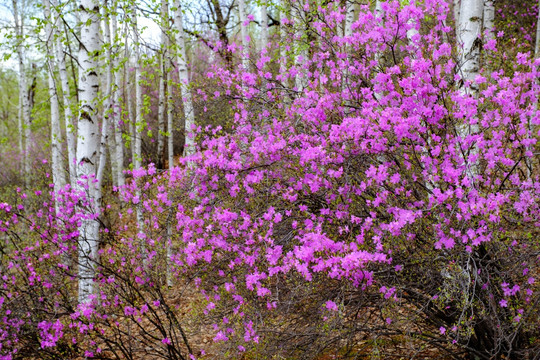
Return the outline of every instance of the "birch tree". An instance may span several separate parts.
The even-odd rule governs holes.
[[[122,78],[121,77],[122,73],[120,71],[120,52],[121,48],[118,44],[120,38],[118,28],[117,16],[118,2],[114,0],[111,16],[111,25],[112,37],[114,40],[114,50],[113,65],[115,70],[114,75],[114,84],[112,105],[113,109],[111,116],[112,116],[113,127],[114,131],[115,159],[113,162],[115,164],[116,172],[113,176],[116,176],[117,180],[117,184],[120,188],[125,184],[125,180],[123,172],[124,164],[124,154],[122,134],[120,126],[121,119],[120,104],[120,91]]]
[[[241,54],[241,58],[242,64],[244,71],[249,71],[249,41],[247,23],[246,5],[245,0],[238,0],[238,6],[240,24],[241,32],[241,47],[242,45]]]
[[[494,1],[492,0],[484,0],[484,8],[483,17],[484,27],[486,31],[486,35],[488,40],[490,39],[494,39],[495,37],[494,28],[495,14],[495,10]]]
[[[98,56],[100,48],[99,4],[98,0],[81,0],[79,8],[81,23],[79,58],[79,92],[80,106],[78,123],[77,158],[77,186],[79,190],[88,194],[88,216],[83,219],[79,228],[79,251],[78,255],[79,269],[79,303],[89,302],[91,295],[94,291],[93,284],[96,263],[98,257],[99,224],[94,218],[98,212],[98,205],[95,201],[95,188],[102,185],[92,183],[96,176],[99,146],[99,131],[97,115],[97,101],[99,86],[98,67]]]
[[[261,6],[260,5],[261,27],[261,42],[260,40],[261,47],[260,45],[261,51],[262,51],[267,48],[268,44],[268,40],[269,36],[268,31],[268,13],[267,0],[263,0]]]
[[[175,0],[174,25],[175,23],[175,36],[177,51],[177,58],[179,77],[179,85],[184,109],[185,127],[185,143],[183,156],[188,156],[194,153],[195,147],[195,134],[193,128],[195,124],[195,117],[192,96],[189,87],[189,78],[187,64],[183,24],[183,15],[180,0]]]
[[[352,35],[352,24],[354,23],[355,17],[355,2],[353,1],[350,1],[346,2],[346,14],[345,18],[344,37],[348,37]]]
[[[477,88],[474,80],[479,73],[480,65],[480,55],[483,13],[484,11],[483,0],[462,0],[461,3],[458,28],[458,52],[460,71],[463,83],[462,89],[464,93],[475,95]],[[468,83],[470,86],[466,86]]]
[[[453,13],[455,28],[456,39],[459,39],[459,34],[460,16],[461,0],[453,0]]]
[[[53,22],[53,27],[55,43],[56,61],[58,68],[64,108],[64,118],[66,134],[66,139],[68,156],[69,176],[71,185],[74,186],[76,182],[76,140],[75,127],[73,121],[73,115],[70,91],[68,76],[63,48],[61,33],[57,32],[58,24],[58,20],[60,16],[57,0],[51,0],[52,9],[55,22]]]
[[[479,73],[480,65],[480,54],[481,42],[480,38],[482,31],[483,5],[483,0],[462,0],[461,3],[458,33],[459,33],[458,42],[458,54],[460,70],[462,81],[461,89],[462,94],[467,95],[476,96],[478,89],[475,79]],[[463,138],[470,134],[478,133],[478,125],[474,124],[469,126],[463,125],[458,126],[458,133]],[[469,164],[468,174],[472,180],[476,172],[475,168],[475,164]],[[477,150],[473,147],[470,151],[474,154]]]
[[[105,0],[103,8],[103,27],[104,43],[102,47],[105,51],[105,73],[103,77],[104,91],[101,95],[103,96],[102,122],[101,137],[99,149],[99,160],[97,174],[97,179],[98,183],[102,182],[106,165],[106,161],[107,147],[109,142],[108,133],[110,121],[109,121],[112,110],[112,105],[111,98],[113,82],[113,72],[112,53],[111,49],[112,45],[110,29],[110,17],[109,13],[108,2]],[[96,199],[99,203],[101,199],[101,187],[97,187]]]
[[[66,182],[63,166],[61,145],[62,141],[62,135],[60,121],[59,103],[57,93],[56,84],[54,76],[55,72],[54,49],[54,33],[52,24],[53,20],[51,17],[51,8],[49,0],[43,0],[44,14],[45,18],[46,40],[45,44],[47,53],[48,81],[48,88],[50,104],[51,120],[51,146],[52,170],[54,189],[57,194]],[[58,205],[56,202],[55,207],[56,212],[59,213]]]
[[[160,61],[159,88],[158,99],[158,144],[157,148],[158,156],[158,163],[157,161],[158,168],[163,169],[163,159],[164,141],[165,127],[166,107],[167,103],[166,96],[166,80],[168,69],[168,39],[169,17],[168,4],[166,0],[161,0],[161,38]]]
[[[279,52],[280,52],[280,73],[283,74],[287,71],[287,56],[286,47],[284,46],[287,36],[287,30],[285,25],[285,21],[287,14],[286,7],[288,2],[282,0],[280,6],[280,11],[279,15],[280,19],[280,36],[281,44]]]
[[[142,110],[143,112],[142,86],[141,81],[142,80],[141,71],[140,41],[139,37],[137,21],[137,15],[135,6],[133,6],[132,21],[132,28],[134,52],[135,56],[134,62],[135,72],[135,143],[134,166],[135,169],[141,168],[142,162],[142,132],[144,127]]]
[[[17,42],[16,49],[18,61],[19,79],[19,122],[18,122],[20,138],[19,144],[21,152],[23,156],[23,176],[27,185],[28,185],[28,177],[30,173],[30,141],[31,109],[29,99],[27,93],[27,78],[25,66],[26,56],[23,44],[25,35],[24,30],[24,18],[19,7],[22,3],[16,0],[12,0],[13,11],[16,39]]]

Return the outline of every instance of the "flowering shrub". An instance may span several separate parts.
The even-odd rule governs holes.
[[[306,43],[290,52],[303,53],[285,74],[273,75],[268,69],[276,65],[264,52],[251,73],[216,67],[207,74],[223,86],[210,96],[228,98],[234,105],[234,130],[224,135],[217,129],[204,129],[212,135],[200,143],[200,150],[167,173],[157,175],[153,166],[133,171],[133,181],[121,190],[119,203],[108,205],[121,216],[115,228],[104,228],[95,278],[98,290],[91,303],[75,304],[76,260],[79,221],[86,216],[83,194],[67,190],[45,201],[42,211],[23,215],[23,206],[0,204],[0,231],[6,236],[1,296],[0,353],[8,359],[37,345],[48,354],[76,354],[97,358],[139,358],[144,355],[178,360],[205,354],[191,345],[194,315],[212,332],[213,341],[233,357],[256,351],[308,359],[330,351],[343,358],[373,351],[409,356],[414,352],[436,349],[459,358],[461,352],[477,358],[523,358],[538,351],[538,284],[540,188],[538,161],[538,64],[528,53],[519,53],[511,69],[490,63],[475,80],[479,92],[462,91],[472,84],[463,84],[445,20],[448,9],[445,3],[427,0],[420,6],[383,3],[380,15],[363,6],[350,36],[339,36],[336,25],[344,19],[344,12],[336,3],[323,7],[307,4],[303,7],[311,26],[291,21],[289,32]],[[190,295],[198,307],[188,315],[186,297],[178,301],[179,290],[197,287],[200,293]],[[500,55],[496,42],[489,42],[484,49],[493,59]],[[137,209],[144,214],[144,226],[136,230],[133,217]],[[57,215],[51,201],[59,201],[62,211]],[[407,31],[414,27],[420,31],[408,39]],[[172,278],[173,288],[166,287],[167,277]]]

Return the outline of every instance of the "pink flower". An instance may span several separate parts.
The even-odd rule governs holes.
[[[338,311],[338,307],[336,303],[330,300],[328,300],[325,304],[325,306],[327,310]]]

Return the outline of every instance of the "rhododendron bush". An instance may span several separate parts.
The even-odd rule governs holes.
[[[455,40],[446,19],[447,3],[427,0],[420,4],[383,3],[379,14],[363,6],[350,36],[340,36],[336,28],[345,13],[336,3],[322,7],[305,3],[310,29],[298,19],[289,21],[290,36],[301,39],[304,47],[287,49],[300,60],[286,64],[288,72],[276,74],[279,61],[270,56],[281,43],[264,50],[250,71],[214,66],[207,74],[220,88],[199,90],[202,96],[228,99],[234,111],[234,129],[228,134],[217,128],[199,129],[199,151],[168,171],[158,174],[152,165],[132,172],[132,181],[102,205],[101,214],[91,213],[84,194],[67,188],[58,194],[20,193],[17,203],[0,203],[2,251],[2,286],[0,292],[0,355],[5,359],[37,355],[41,358],[162,358],[171,359],[241,357],[248,353],[312,359],[327,353],[340,358],[374,356],[433,357],[432,350],[447,358],[532,358],[539,350],[539,267],[540,183],[538,167],[538,130],[539,62],[528,53],[518,53],[511,66],[496,39],[484,42],[485,65],[473,83],[462,81]],[[102,223],[100,253],[96,262],[96,292],[89,303],[76,304],[77,264],[78,224],[85,218],[99,220],[108,216],[116,220]],[[138,229],[134,220],[137,207],[144,217],[144,227]],[[211,335],[208,344],[197,340],[201,332]],[[55,213],[54,202],[62,209]]]

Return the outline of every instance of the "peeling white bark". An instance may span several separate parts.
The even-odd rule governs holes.
[[[483,0],[462,0],[461,2],[459,26],[458,31],[459,35],[458,40],[458,52],[459,62],[463,83],[460,90],[463,95],[477,96],[478,87],[475,81],[480,69],[480,56],[483,10]],[[477,124],[462,124],[457,126],[457,132],[460,137],[464,138],[471,134],[477,133],[479,129]],[[469,162],[467,165],[467,175],[472,181],[477,174],[477,164]],[[469,151],[469,157],[476,155],[479,151],[474,144]]]
[[[99,4],[97,0],[80,0],[81,32],[80,36],[81,44],[79,52],[79,93],[80,105],[78,127],[77,156],[77,189],[87,194],[90,201],[88,207],[93,210],[85,210],[97,216],[99,204],[95,203],[95,188],[102,185],[93,183],[97,172],[96,165],[98,160],[99,142],[99,131],[97,115],[97,101],[99,85],[98,71],[99,71],[97,55],[100,49]],[[88,302],[94,291],[93,281],[95,274],[96,261],[98,261],[99,224],[97,220],[90,217],[82,220],[79,229],[79,288],[78,301],[82,303]]]
[[[462,81],[471,83],[470,91],[475,92],[477,88],[474,81],[479,72],[480,64],[479,65],[480,55],[480,39],[482,31],[483,0],[462,0],[461,4],[460,15],[458,45],[458,49],[459,63],[461,67]]]

